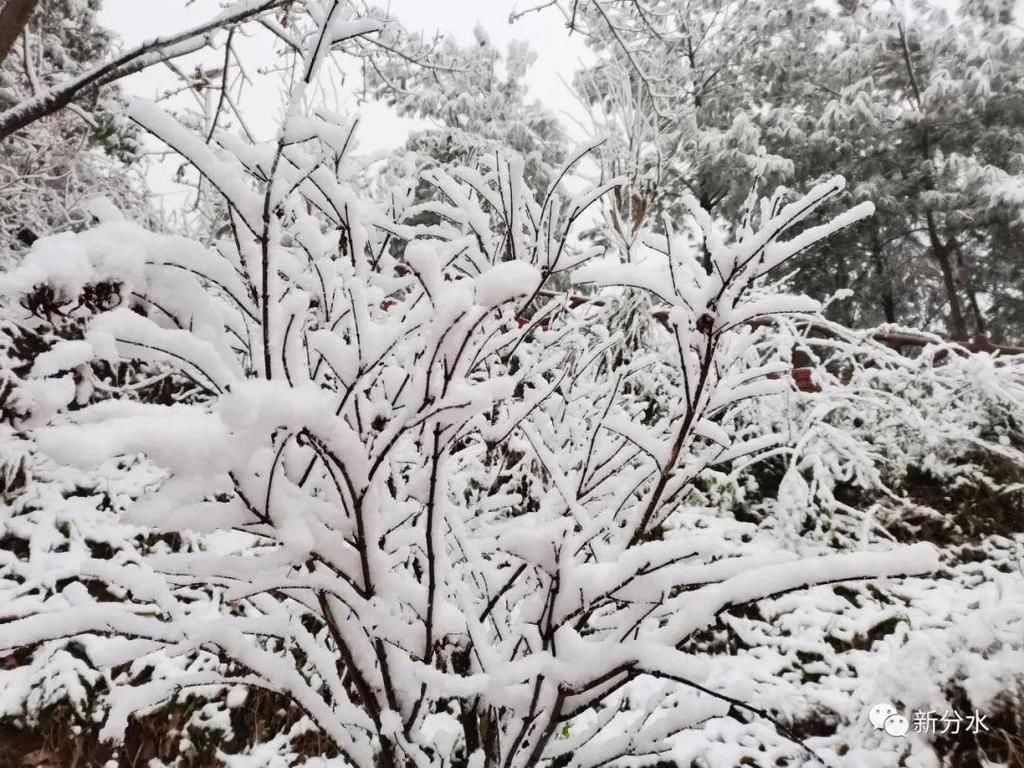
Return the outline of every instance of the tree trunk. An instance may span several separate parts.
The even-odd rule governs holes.
[[[967,292],[967,296],[973,317],[975,328],[975,333],[984,336],[988,334],[987,323],[982,310],[978,301],[978,292],[974,277],[974,265],[970,263],[959,239],[950,244],[956,250],[958,258],[958,267]]]
[[[0,65],[2,65],[17,40],[28,23],[40,0],[6,0],[0,11]]]
[[[706,274],[712,275],[712,256],[708,244],[708,239],[706,234],[702,233],[702,265]],[[698,199],[698,203],[702,209],[710,213],[712,205],[709,197],[704,190],[703,185]]]
[[[927,226],[932,255],[942,271],[945,290],[950,311],[948,327],[952,338],[959,340],[967,340],[967,331],[963,312],[959,298],[951,259],[950,244],[942,242],[933,210],[928,210],[926,214]],[[922,90],[913,62],[905,28],[901,22],[898,27],[900,41],[911,92],[918,111],[922,114],[926,112],[922,94]],[[920,144],[922,159],[930,163],[932,156],[928,126],[927,122],[922,122]],[[935,183],[930,170],[926,170],[924,176],[924,190],[935,190]]]
[[[896,317],[895,302],[891,274],[885,259],[884,250],[876,220],[873,219],[871,229],[871,252],[876,272],[880,282],[879,298],[882,306],[883,314],[887,323],[896,323]]]
[[[930,210],[927,214],[928,230],[932,256],[938,264],[943,276],[943,281],[950,312],[948,326],[949,332],[953,339],[962,341],[968,339],[966,324],[955,280],[954,269],[949,246],[941,241],[934,215]]]
[[[968,336],[966,325],[959,299],[956,292],[956,286],[951,262],[947,253],[935,253],[934,255],[942,272],[944,285],[950,310],[948,326],[951,337],[956,340],[967,340]]]

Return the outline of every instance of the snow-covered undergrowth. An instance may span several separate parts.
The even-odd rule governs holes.
[[[617,180],[569,199],[557,184],[541,195],[525,188],[522,161],[497,155],[476,168],[433,169],[423,176],[433,196],[417,204],[397,194],[378,205],[350,177],[348,130],[329,117],[302,114],[303,94],[330,45],[371,28],[324,12],[308,30],[308,50],[276,141],[253,145],[221,132],[209,145],[150,103],[133,102],[130,117],[189,161],[224,199],[230,227],[210,245],[143,229],[114,215],[90,231],[41,239],[0,283],[11,325],[3,373],[4,501],[0,582],[3,717],[27,725],[58,700],[102,738],[120,741],[135,716],[185,706],[167,763],[184,765],[198,750],[240,767],[298,762],[298,742],[314,733],[316,759],[340,766],[592,767],[673,761],[678,765],[883,764],[908,743],[882,742],[853,711],[877,693],[914,707],[955,681],[979,704],[1014,662],[990,649],[1020,621],[1013,601],[994,601],[1018,576],[997,567],[979,590],[967,564],[951,558],[933,581],[937,550],[908,530],[886,537],[901,478],[913,467],[941,474],[960,454],[920,448],[934,421],[977,451],[996,444],[1011,465],[1019,459],[1019,368],[980,359],[929,366],[886,361],[875,383],[841,370],[845,384],[795,402],[789,377],[791,342],[760,324],[764,317],[815,312],[816,302],[782,293],[771,274],[791,257],[872,212],[862,204],[829,223],[808,227],[805,220],[844,187],[841,178],[823,183],[790,205],[752,204],[747,228],[725,243],[706,213],[691,204],[708,260],[689,233],[645,233],[626,254],[593,246],[578,233],[581,217]],[[289,709],[263,737],[238,739],[240,711],[261,696]],[[920,646],[937,659],[948,648],[969,672],[901,685]],[[651,332],[620,327],[619,299],[642,291]],[[995,410],[958,422],[940,402],[966,393]],[[993,622],[993,635],[956,633],[958,611],[977,611]],[[792,465],[775,491],[758,485],[759,466]],[[839,731],[813,740],[800,723],[832,717]],[[873,646],[856,639],[894,617],[907,616]],[[595,299],[576,305],[552,285],[573,282]],[[853,402],[862,425],[843,429]]]
[[[903,394],[897,425],[885,440],[858,435],[876,473],[857,486],[863,509],[874,509],[879,528],[852,524],[863,517],[831,501],[840,486],[858,478],[849,471],[815,475],[832,493],[804,499],[800,510],[814,510],[814,532],[803,514],[797,522],[807,547],[824,538],[839,547],[834,531],[854,530],[869,538],[891,526],[899,539],[919,534],[896,527],[915,511],[943,531],[946,564],[932,577],[814,589],[808,593],[763,602],[756,611],[727,616],[703,641],[711,650],[732,655],[717,682],[778,717],[834,765],[889,766],[904,752],[913,756],[908,765],[972,765],[980,744],[993,759],[1013,748],[999,729],[1013,731],[1020,701],[1014,684],[1023,674],[1021,641],[1024,604],[1019,557],[1022,536],[982,530],[966,536],[957,518],[971,510],[950,506],[923,512],[898,482],[908,466],[926,461],[938,472],[938,457],[920,449],[928,436],[905,431],[916,421],[910,410],[935,404]],[[32,494],[22,494],[4,531],[11,537],[35,535],[37,548],[67,544],[76,553],[106,542],[116,551],[135,532],[117,521],[120,511],[159,476],[139,466],[109,465],[98,476],[65,469],[50,477],[44,465],[35,469]],[[190,722],[167,737],[166,765],[177,764],[170,754],[194,755],[203,733],[212,745],[226,745],[225,764],[241,767],[288,765],[299,757],[294,738],[310,725],[265,730],[269,741],[250,750],[232,744],[231,715],[245,698],[212,688],[168,708],[194,712]],[[794,525],[784,516],[795,508],[791,493],[780,504],[771,471],[754,464],[738,476],[744,491],[717,477],[706,500],[747,521],[724,522],[720,513],[694,507],[688,525],[713,529],[739,547],[752,540],[769,548]],[[4,674],[5,718],[43,711],[51,701],[67,698],[87,717],[103,718],[109,705],[103,685],[90,697],[82,683],[98,677],[80,657],[47,649],[36,652],[33,662]],[[675,739],[664,758],[684,766],[795,764],[793,744],[756,720],[747,726],[730,719],[716,719]],[[988,436],[996,450],[1007,450],[1007,424],[1021,423],[1012,410],[1022,400],[1006,401],[997,395],[1012,390],[1012,377],[995,390],[966,389],[972,371],[991,363],[976,359],[930,373],[915,365],[907,387],[929,375],[960,384],[960,408],[931,412],[934,430],[959,425],[959,439],[976,446]],[[899,741],[870,728],[865,714],[875,702],[888,700],[908,709],[988,712],[993,738],[922,737]],[[937,446],[944,462],[943,489],[971,480],[983,462],[956,463],[971,452],[952,437]],[[794,422],[821,407],[822,396],[793,393],[773,401]],[[802,454],[839,468],[838,449],[853,450],[856,444],[823,442]],[[1006,477],[991,482],[990,492],[1020,506]],[[871,388],[840,390],[834,393],[860,403]],[[636,685],[629,704],[638,708],[650,692]],[[794,453],[789,471],[814,472]],[[25,443],[5,443],[5,456],[17,456]],[[1019,366],[1002,365],[1004,376],[1020,375]],[[882,477],[892,480],[891,496],[878,483]],[[273,727],[275,713],[256,710]],[[50,575],[51,585],[61,581],[60,573]],[[849,528],[837,519],[849,513]],[[98,477],[105,490],[95,494]],[[934,753],[947,762],[930,762]]]
[[[798,346],[812,352],[822,393],[799,393],[751,404],[750,423],[789,425],[792,451],[712,480],[705,489],[705,500],[729,511],[750,534],[792,541],[796,546],[847,548],[872,540],[931,540],[942,548],[942,567],[926,578],[818,588],[805,595],[762,602],[755,611],[730,616],[705,638],[711,648],[726,648],[736,655],[737,674],[750,678],[766,705],[771,704],[831,765],[1015,766],[1022,756],[1024,658],[1024,358],[965,355],[954,346],[936,343],[912,360],[872,341],[870,333],[854,334],[832,326],[828,335],[799,334]],[[872,728],[866,714],[878,702],[892,702],[904,713],[932,712],[940,721],[927,731],[898,740]],[[970,715],[984,713],[988,730],[975,735],[940,720],[946,712]],[[707,764],[737,764],[747,751],[732,744],[731,758],[724,744]]]

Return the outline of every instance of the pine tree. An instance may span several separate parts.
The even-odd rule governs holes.
[[[733,220],[752,184],[771,186],[782,181],[797,190],[839,171],[851,183],[834,208],[874,199],[879,215],[845,232],[798,261],[794,286],[817,296],[854,287],[853,299],[834,303],[830,311],[847,324],[901,323],[941,331],[961,340],[977,332],[1008,342],[1022,339],[1024,307],[1019,287],[1024,271],[1020,248],[1024,176],[1024,137],[1018,129],[1024,114],[1024,38],[1001,3],[968,2],[950,11],[945,3],[842,3],[832,10],[816,4],[662,0],[642,5],[594,1],[573,6],[571,25],[585,34],[599,61],[577,78],[587,101],[600,107],[604,128],[615,137],[607,149],[611,171],[626,173],[632,183],[612,215],[627,244],[631,242],[630,227],[670,209],[683,193],[692,194],[723,223]]]
[[[1019,129],[1024,112],[1024,38],[1012,25],[970,2],[951,12],[941,3],[904,4],[855,8],[839,16],[838,35],[822,51],[822,74],[838,94],[825,107],[814,142],[832,147],[831,167],[835,168],[836,148],[842,158],[838,166],[861,195],[877,200],[879,214],[859,246],[865,262],[875,266],[885,320],[903,320],[928,328],[935,316],[943,317],[949,335],[962,340],[975,332],[1010,341],[1022,338],[1020,291],[1011,283],[1024,277],[1019,248],[1012,243],[1021,230],[1024,177],[1024,138]]]

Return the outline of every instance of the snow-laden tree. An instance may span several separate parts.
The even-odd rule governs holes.
[[[230,234],[210,247],[115,220],[83,233],[42,238],[1,286],[25,313],[40,290],[68,312],[96,285],[107,285],[107,304],[81,339],[56,343],[11,392],[42,450],[60,464],[90,465],[141,454],[165,473],[163,482],[129,509],[129,521],[156,531],[193,531],[207,537],[202,549],[113,556],[43,547],[4,554],[4,650],[75,637],[112,688],[104,735],[117,739],[131,713],[155,706],[183,690],[241,684],[286,695],[332,741],[346,766],[599,766],[624,756],[661,755],[673,735],[715,717],[771,714],[718,685],[715,658],[688,645],[727,609],[815,584],[927,571],[936,561],[930,545],[808,557],[744,546],[695,523],[687,494],[707,469],[754,458],[783,438],[735,429],[745,402],[787,391],[788,362],[750,324],[766,315],[814,310],[816,302],[782,295],[770,282],[772,272],[803,250],[872,212],[863,204],[818,227],[800,225],[844,184],[834,178],[786,207],[763,203],[728,242],[717,235],[709,215],[691,201],[704,252],[686,236],[644,234],[626,262],[580,243],[579,219],[617,180],[565,201],[556,183],[539,200],[524,183],[520,159],[428,173],[436,197],[402,211],[361,198],[343,172],[349,134],[335,122],[303,112],[304,99],[330,47],[377,28],[336,3],[310,4],[314,28],[293,30],[305,52],[276,141],[256,145],[221,132],[210,145],[149,102],[131,101],[128,115],[190,162],[223,197],[230,212]],[[192,385],[191,402],[139,403],[129,392],[54,417],[87,385],[90,362],[128,360],[159,365]],[[558,273],[606,292],[647,291],[665,326],[658,345],[626,348],[597,301],[575,303],[547,286]],[[177,668],[166,660],[210,650],[224,662]],[[116,587],[121,600],[93,594],[86,586],[94,578]],[[440,223],[410,225],[427,208]],[[663,395],[655,409],[644,394],[655,386]],[[53,574],[78,579],[52,591]]]
[[[631,178],[617,203],[617,235],[631,240],[635,222],[657,221],[663,210],[677,210],[681,192],[693,194],[726,225],[738,221],[747,189],[761,164],[767,181],[802,190],[837,172],[847,177],[849,188],[824,214],[867,200],[877,203],[877,216],[849,229],[830,244],[798,261],[797,288],[818,295],[854,287],[850,300],[831,304],[831,316],[847,325],[870,326],[892,321],[940,331],[962,340],[980,332],[1014,344],[1022,327],[1020,284],[1021,144],[1021,86],[1024,37],[1014,10],[1004,3],[887,2],[835,3],[662,0],[640,3],[558,1],[537,6],[556,6],[595,51],[598,60],[576,76],[584,100],[597,107],[597,121],[612,138],[602,150],[613,168]]]
[[[6,103],[0,113],[0,141],[5,139],[41,119],[67,108],[79,110],[78,102],[86,98],[92,98],[106,86],[154,65],[169,62],[204,49],[219,31],[234,28],[246,22],[258,19],[265,25],[275,26],[268,16],[274,12],[285,13],[284,20],[290,10],[300,11],[304,3],[294,3],[289,0],[240,0],[225,5],[222,11],[207,22],[180,32],[152,38],[139,45],[99,62],[90,62],[88,58],[66,60],[69,66],[64,78],[48,83],[34,83],[30,98],[19,98],[14,104]],[[63,56],[79,46],[84,40],[87,48],[107,35],[92,25],[91,16],[97,9],[96,1],[71,2],[64,0],[46,0],[27,10],[41,10],[43,28],[56,21],[58,27],[71,27],[84,18],[82,41],[63,44],[50,38],[47,53]],[[30,18],[21,30],[20,42],[23,47],[29,46],[34,21]],[[0,44],[6,45],[9,29],[5,29]],[[28,4],[18,2],[19,8],[26,9]]]
[[[885,766],[898,762],[942,765],[1013,764],[1024,666],[1024,601],[1020,522],[1024,501],[1024,357],[967,354],[961,346],[919,333],[919,355],[908,358],[875,339],[872,331],[852,331],[819,319],[789,327],[776,317],[774,340],[792,334],[818,390],[750,401],[737,421],[757,434],[767,430],[785,431],[790,437],[783,449],[754,463],[708,473],[693,501],[716,508],[747,536],[786,540],[796,550],[860,548],[865,542],[930,540],[939,546],[942,566],[927,577],[883,584],[845,584],[763,602],[752,610],[727,614],[707,639],[712,648],[730,649],[732,675],[746,681],[801,732],[830,766]],[[875,735],[863,715],[880,700],[893,701],[906,712],[984,714],[988,729],[979,735],[936,731],[903,741]],[[705,765],[743,765],[744,741],[733,730],[731,738],[705,732]],[[780,745],[759,737],[757,762],[770,764]]]
[[[1020,253],[1015,243],[1021,227],[1024,144],[1016,128],[1024,111],[1021,86],[1024,81],[1024,36],[1008,14],[987,14],[986,4],[892,3],[861,5],[837,15],[831,39],[819,49],[821,84],[835,95],[824,104],[806,158],[817,158],[819,173],[823,164],[838,163],[862,196],[874,199],[879,215],[853,246],[867,268],[853,267],[877,286],[886,322],[900,321],[936,330],[932,320],[941,318],[949,335],[962,340],[980,332],[1008,340],[1019,339],[1021,330]]]
[[[571,29],[583,35],[596,58],[574,76],[580,99],[592,110],[596,133],[609,137],[600,154],[607,169],[628,179],[616,200],[613,234],[629,243],[644,227],[659,227],[662,214],[670,211],[675,219],[685,214],[684,197],[691,195],[726,226],[739,224],[752,180],[759,174],[773,187],[792,176],[792,159],[777,152],[769,138],[772,134],[793,132],[794,91],[801,91],[802,52],[809,50],[824,15],[818,7],[800,2],[661,1],[641,4],[591,0],[579,3],[558,3]]]
[[[394,20],[389,20],[384,31],[391,45],[364,60],[364,72],[368,89],[401,115],[427,119],[439,125],[414,132],[405,145],[408,152],[421,157],[421,162],[475,166],[481,156],[514,151],[523,157],[525,179],[535,192],[542,194],[553,181],[567,147],[564,132],[556,116],[541,103],[529,100],[523,78],[537,56],[523,41],[510,44],[504,55],[494,46],[486,32],[477,24],[474,43],[463,47],[448,38],[431,45],[415,39]],[[394,56],[389,50],[406,48],[406,55]]]
[[[791,335],[816,391],[751,402],[741,421],[752,429],[787,430],[791,437],[785,454],[775,455],[770,468],[750,466],[718,479],[731,497],[727,505],[787,537],[825,539],[842,548],[873,538],[905,537],[922,525],[920,490],[927,485],[935,497],[949,502],[940,513],[930,513],[932,536],[955,543],[993,525],[993,520],[971,520],[968,509],[953,509],[955,494],[972,487],[994,495],[1003,494],[1009,517],[1015,504],[1015,477],[1024,467],[1024,410],[1024,356],[971,354],[957,344],[933,335],[917,334],[917,354],[909,356],[876,339],[874,330],[854,331],[816,317],[812,323],[781,324],[775,339]],[[757,476],[779,487],[767,492],[757,486]],[[744,484],[754,478],[748,495]]]

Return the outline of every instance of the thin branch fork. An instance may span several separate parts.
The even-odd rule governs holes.
[[[38,120],[62,109],[84,94],[138,72],[155,64],[200,50],[208,44],[210,35],[218,30],[250,20],[266,12],[286,4],[289,0],[259,0],[259,2],[246,2],[234,10],[221,14],[205,23],[171,36],[155,38],[128,51],[109,62],[102,64],[67,82],[55,86],[0,114],[0,141]],[[0,31],[6,27],[3,18],[0,14]],[[2,12],[13,6],[10,0]],[[17,0],[14,5],[24,1]]]

